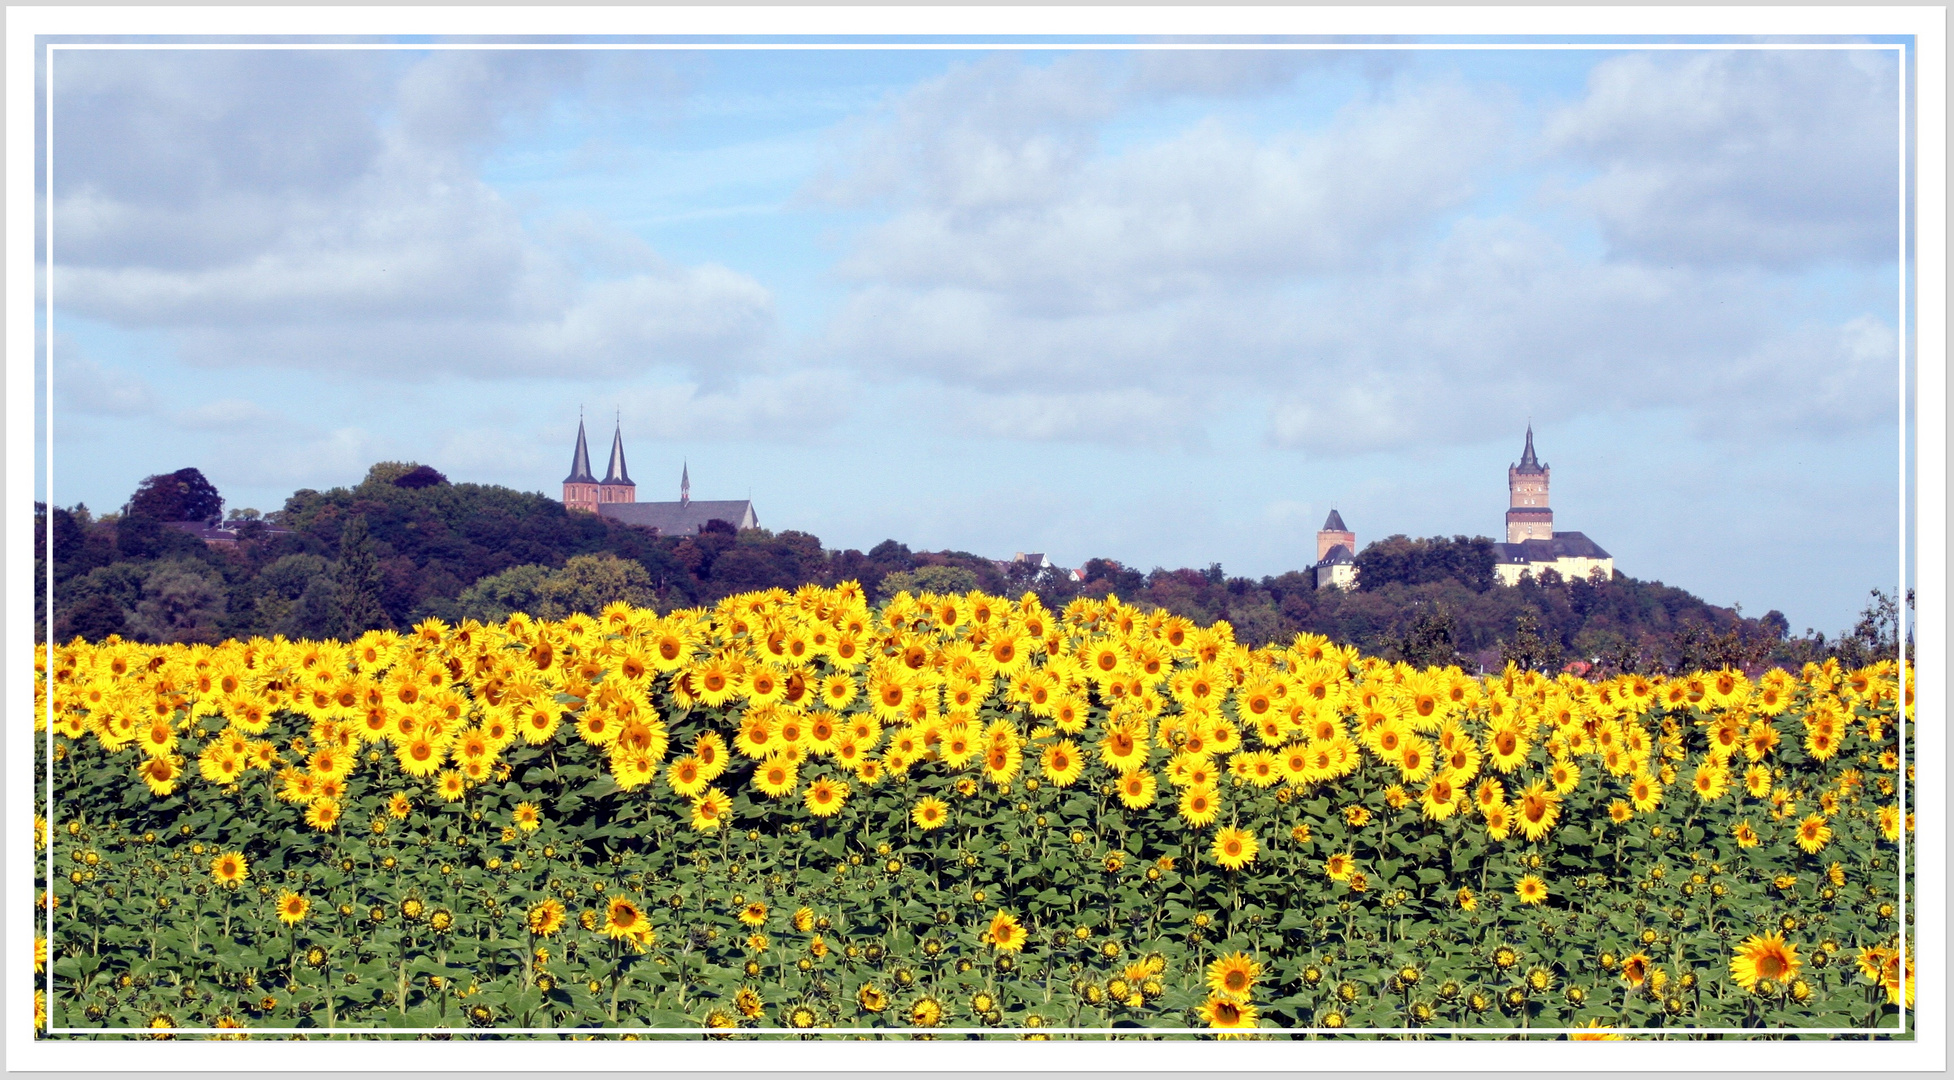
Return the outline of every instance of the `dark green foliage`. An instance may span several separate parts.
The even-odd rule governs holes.
[[[1368,545],[1355,557],[1359,588],[1373,592],[1393,584],[1411,585],[1445,581],[1457,581],[1478,592],[1483,592],[1495,585],[1493,540],[1483,537],[1411,539],[1401,535],[1394,535]]]
[[[347,521],[340,540],[340,557],[334,581],[338,620],[338,636],[350,639],[370,630],[391,628],[393,622],[381,605],[382,574],[375,560],[365,518],[357,514]]]
[[[192,467],[165,474],[153,475],[144,479],[133,496],[127,508],[127,515],[134,517],[146,517],[161,521],[204,521],[221,518],[223,505],[222,497],[197,468]]]

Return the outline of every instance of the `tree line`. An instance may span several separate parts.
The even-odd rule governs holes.
[[[1106,557],[1087,560],[1079,574],[956,551],[915,551],[892,539],[864,551],[826,549],[813,534],[708,524],[697,536],[668,537],[591,514],[569,512],[556,499],[493,485],[454,483],[425,465],[384,461],[352,487],[296,491],[277,512],[232,511],[235,545],[211,546],[175,522],[220,520],[223,498],[195,468],[148,477],[121,510],[97,516],[84,506],[36,510],[37,634],[49,629],[46,583],[52,533],[53,639],[207,642],[247,636],[350,637],[374,628],[405,629],[426,618],[492,620],[518,610],[550,618],[623,600],[662,611],[711,603],[738,592],[856,580],[876,601],[901,591],[1035,592],[1055,608],[1079,596],[1110,595],[1206,623],[1226,618],[1244,644],[1261,645],[1315,632],[1396,659],[1494,670],[1511,660],[1532,669],[1654,672],[1725,666],[1796,665],[1830,656],[1858,664],[1896,650],[1899,599],[1877,591],[1856,625],[1833,638],[1811,630],[1795,637],[1778,611],[1756,618],[1705,602],[1684,590],[1623,575],[1564,581],[1552,571],[1509,588],[1496,584],[1493,541],[1483,537],[1384,538],[1357,554],[1358,588],[1319,590],[1309,569],[1254,579],[1227,575],[1221,567],[1138,570]]]

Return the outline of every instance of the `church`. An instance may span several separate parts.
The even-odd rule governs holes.
[[[1538,462],[1529,423],[1521,460],[1508,469],[1509,507],[1506,513],[1507,542],[1494,544],[1496,578],[1502,585],[1517,585],[1524,575],[1538,577],[1549,569],[1558,573],[1563,580],[1585,579],[1598,569],[1605,579],[1614,574],[1613,557],[1579,531],[1555,532],[1549,498],[1550,468]],[[1317,588],[1354,588],[1357,576],[1355,535],[1346,526],[1338,511],[1333,508],[1317,536],[1317,563],[1311,567]]]
[[[592,473],[584,425],[580,417],[570,474],[564,479],[562,501],[566,509],[593,513],[626,524],[648,528],[662,536],[687,536],[696,535],[707,522],[720,520],[741,531],[759,527],[751,500],[693,501],[690,496],[689,466],[682,466],[679,499],[674,502],[637,502],[635,484],[629,477],[621,437],[621,421],[615,432],[605,479],[597,480]]]

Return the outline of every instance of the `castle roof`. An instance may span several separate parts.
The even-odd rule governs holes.
[[[1327,566],[1341,564],[1354,564],[1354,557],[1349,547],[1338,543],[1331,548],[1317,566]]]
[[[757,527],[758,521],[750,500],[731,501],[640,502],[600,504],[597,508],[598,515],[626,524],[656,529],[661,536],[681,536],[697,534],[702,526],[713,519],[721,520],[741,529]]]
[[[606,476],[602,483],[606,485],[624,485],[635,486],[629,477],[621,441],[621,428],[614,433],[614,440]]]
[[[1505,564],[1531,564],[1552,563],[1564,558],[1608,559],[1613,557],[1579,531],[1571,532],[1554,532],[1552,540],[1532,539],[1514,543],[1499,543],[1494,545],[1497,563]]]
[[[1333,508],[1320,531],[1329,532],[1349,532],[1338,511]]]
[[[580,419],[570,475],[563,482],[567,484],[577,483],[594,484],[598,482],[591,472],[590,463],[584,426]]]
[[[1514,470],[1519,474],[1542,474],[1547,470],[1537,459],[1533,443],[1533,434],[1529,423],[1526,432],[1523,456]]]

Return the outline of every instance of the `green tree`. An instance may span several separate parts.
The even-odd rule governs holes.
[[[165,643],[214,642],[220,639],[217,626],[227,603],[221,579],[206,566],[186,561],[172,561],[158,564],[142,582],[142,596],[129,623],[130,632],[143,640]]]
[[[919,567],[911,571],[899,571],[885,575],[880,584],[880,595],[889,597],[903,591],[914,593],[929,592],[941,594],[968,592],[976,587],[978,579],[974,571],[964,567],[931,565]]]
[[[543,586],[551,574],[549,566],[539,564],[525,564],[479,580],[459,595],[455,615],[457,619],[472,618],[485,623],[502,621],[514,612],[534,613],[540,605]]]
[[[643,566],[634,560],[621,558],[608,553],[574,556],[560,569],[549,575],[538,591],[538,610],[532,613],[547,618],[560,618],[574,611],[594,615],[611,603],[622,601],[641,607],[653,607],[657,599],[650,576]]]
[[[1515,634],[1511,640],[1502,644],[1501,651],[1502,662],[1514,664],[1523,669],[1553,672],[1560,667],[1562,651],[1559,643],[1541,632],[1538,617],[1532,612],[1525,612],[1517,616]]]
[[[376,562],[365,516],[356,514],[347,520],[341,533],[339,562],[335,576],[337,621],[340,636],[350,640],[369,630],[392,628],[392,621],[381,604],[382,575]]]

